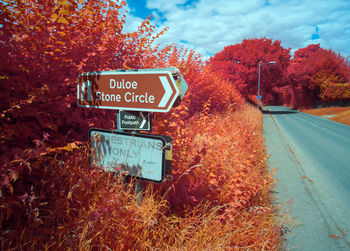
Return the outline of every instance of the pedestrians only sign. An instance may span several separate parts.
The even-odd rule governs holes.
[[[136,134],[93,128],[89,130],[89,135],[91,143],[91,156],[90,160],[91,166],[98,167],[103,170],[112,172],[121,173],[141,179],[158,183],[162,182],[164,178],[170,178],[172,171],[171,172],[172,149],[172,139],[167,136],[144,134]]]

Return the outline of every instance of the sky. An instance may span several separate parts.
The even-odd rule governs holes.
[[[126,21],[125,32],[135,31],[141,23],[147,16],[152,15],[151,23],[157,27],[155,31],[160,31],[166,27],[170,29],[156,41],[161,45],[174,43],[196,51],[206,60],[223,50],[225,46],[241,43],[243,39],[266,37],[275,40],[281,40],[283,48],[290,48],[292,53],[300,48],[319,43],[322,48],[331,49],[347,58],[350,54],[350,0],[127,0],[126,10],[128,11]]]

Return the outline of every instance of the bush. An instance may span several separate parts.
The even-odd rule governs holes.
[[[71,143],[64,147],[54,149],[45,147],[43,141],[39,141],[35,152],[28,153],[27,159],[16,160],[1,168],[1,245],[2,249],[64,249],[68,248],[90,250],[151,249],[155,248],[176,250],[181,249],[278,249],[281,241],[273,210],[270,205],[269,190],[274,179],[266,171],[262,136],[262,116],[254,107],[244,106],[239,111],[208,115],[208,104],[197,120],[193,118],[185,128],[181,129],[181,124],[175,127],[179,133],[174,145],[174,178],[160,185],[144,184],[143,201],[139,204],[134,192],[134,181],[126,184],[123,178],[89,167],[89,146],[78,142]]]

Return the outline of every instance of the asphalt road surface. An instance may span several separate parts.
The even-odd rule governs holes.
[[[271,169],[277,168],[275,176],[278,180],[274,189],[274,196],[282,214],[286,209],[289,214],[284,214],[284,219],[289,218],[285,215],[292,215],[290,233],[282,235],[287,239],[285,246],[287,250],[303,250],[308,251],[317,250],[350,250],[350,126],[343,125],[323,118],[303,113],[281,106],[269,106],[264,108],[264,135],[267,152],[270,156],[268,162]]]

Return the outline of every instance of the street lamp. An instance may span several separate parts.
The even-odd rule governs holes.
[[[262,97],[260,95],[260,74],[261,76],[260,72],[261,66],[267,64],[273,64],[277,62],[275,61],[272,61],[264,63],[259,63],[259,69],[258,84],[258,91],[257,98],[258,104],[257,102],[257,107],[259,110],[259,101]]]

